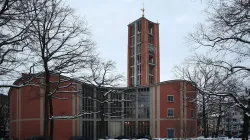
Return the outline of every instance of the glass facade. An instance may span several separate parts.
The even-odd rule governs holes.
[[[101,131],[105,131],[105,135],[113,137],[124,134],[123,135],[131,137],[136,136],[134,135],[150,134],[150,91],[148,87],[144,88],[128,89],[121,94],[120,92],[110,92],[107,96],[103,97],[101,93],[110,91],[106,89],[101,89],[101,90],[94,88],[90,86],[83,86],[83,95],[89,97],[98,99],[99,101],[94,101],[88,98],[83,98],[82,103],[82,108],[89,111],[96,111],[100,110],[100,101],[108,100],[112,102],[105,103],[104,108],[105,119],[104,120],[104,129],[100,130],[101,120],[100,118],[101,114],[99,113],[88,115],[84,115],[82,118],[82,135],[92,140],[97,139],[101,136]],[[120,101],[124,99],[126,101]]]
[[[83,121],[82,124],[83,136],[84,136],[89,139],[93,140],[94,136],[93,138],[94,132],[94,122],[92,121]]]

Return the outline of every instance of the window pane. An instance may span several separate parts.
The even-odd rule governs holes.
[[[191,110],[191,118],[194,118],[194,110]]]
[[[168,102],[174,102],[174,97],[172,96],[168,96]]]
[[[169,129],[168,128],[167,133],[168,138],[174,138],[174,129]]]
[[[173,109],[168,109],[168,115],[169,117],[174,116],[174,114]]]

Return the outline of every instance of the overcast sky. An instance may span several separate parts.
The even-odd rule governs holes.
[[[88,24],[91,28],[93,39],[97,44],[101,57],[107,60],[111,60],[115,61],[119,72],[120,72],[127,76],[127,25],[132,22],[141,17],[142,0],[67,0],[71,6],[75,9],[78,15],[85,17],[88,22]],[[145,17],[151,21],[160,23],[160,68],[161,76],[160,80],[163,81],[174,79],[173,66],[179,64],[184,61],[184,59],[193,54],[185,43],[185,38],[189,32],[194,31],[194,28],[197,23],[203,21],[205,16],[203,12],[205,5],[199,0],[145,0]]]

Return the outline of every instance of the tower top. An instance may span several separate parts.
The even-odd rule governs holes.
[[[142,17],[144,17],[144,10],[145,12],[144,5],[144,0],[143,1],[142,3],[143,7],[141,10],[142,12]]]

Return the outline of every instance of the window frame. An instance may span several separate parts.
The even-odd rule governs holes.
[[[174,95],[167,95],[167,102],[172,103],[174,102]],[[173,101],[169,101],[169,97],[173,96],[171,97],[173,97]]]
[[[169,132],[168,134],[169,130],[173,130],[173,138],[175,138],[175,129],[173,128],[167,128],[167,138],[171,138],[169,136]]]
[[[168,108],[167,111],[167,117],[174,117],[174,108]],[[169,116],[169,110],[172,110],[173,112],[173,116]]]

